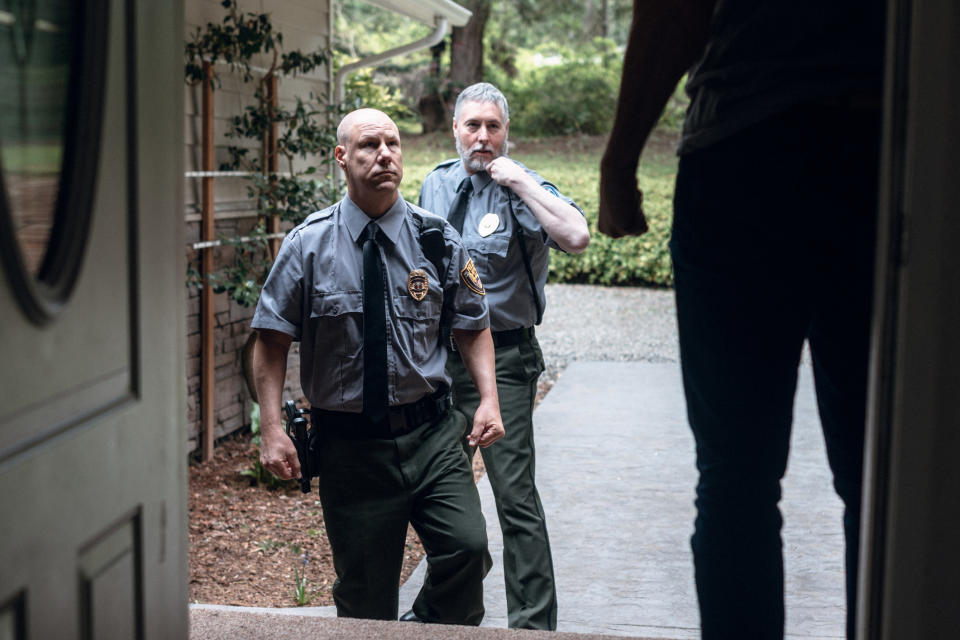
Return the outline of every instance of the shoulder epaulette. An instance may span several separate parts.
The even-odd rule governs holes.
[[[323,220],[328,219],[332,216],[336,207],[332,206],[325,209],[309,214],[304,220],[302,224],[304,226]]]
[[[453,158],[442,162],[434,167],[433,172],[439,169],[448,167],[454,164],[459,161],[459,158]]]

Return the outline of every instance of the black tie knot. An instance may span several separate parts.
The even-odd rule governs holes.
[[[378,243],[377,237],[379,230],[379,226],[375,222],[371,221],[365,228],[364,233],[361,237],[361,245],[369,241],[373,241],[374,243]]]
[[[457,189],[458,193],[462,192],[469,195],[473,188],[471,177],[467,176],[462,180]]]

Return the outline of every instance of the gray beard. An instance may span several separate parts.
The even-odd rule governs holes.
[[[483,147],[476,147],[469,150],[465,150],[459,137],[455,135],[455,147],[465,166],[474,171],[485,171],[485,164],[480,160],[471,158],[470,153],[477,150]],[[508,139],[505,138],[503,144],[499,150],[492,150],[493,160],[498,157],[507,155],[508,149]]]

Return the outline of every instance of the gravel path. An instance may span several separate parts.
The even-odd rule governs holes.
[[[673,290],[662,289],[566,284],[548,284],[546,288],[547,303],[542,324],[536,330],[547,368],[541,379],[541,388],[551,386],[570,361],[615,361],[678,362],[678,349]]]

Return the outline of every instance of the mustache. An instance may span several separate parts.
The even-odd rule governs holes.
[[[494,149],[487,145],[476,145],[469,149],[468,153],[471,154],[478,152],[494,153]]]

